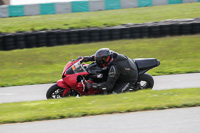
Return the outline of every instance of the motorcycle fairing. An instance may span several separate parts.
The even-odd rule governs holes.
[[[62,80],[64,79],[61,79],[57,81],[57,85],[62,88],[69,88],[67,84]]]
[[[68,62],[64,68],[63,71],[62,75],[64,75],[64,74],[68,68],[72,66],[74,63],[72,62]]]
[[[60,87],[65,89],[62,95],[63,97],[67,95],[67,93],[72,89],[70,88],[69,88],[67,84],[62,80],[64,79],[61,79],[57,81],[57,85]]]

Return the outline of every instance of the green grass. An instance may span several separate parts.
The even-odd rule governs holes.
[[[30,84],[49,83],[55,82],[61,78],[61,74],[64,67],[66,63],[72,59],[75,59],[79,56],[85,56],[94,54],[98,49],[103,47],[107,47],[119,53],[126,55],[131,58],[156,58],[161,61],[161,65],[158,67],[149,71],[150,74],[155,75],[162,75],[184,73],[191,73],[200,72],[199,62],[200,56],[200,35],[189,35],[191,36],[166,37],[162,38],[150,39],[119,40],[118,41],[102,42],[85,44],[71,45],[67,45],[52,47],[46,47],[27,49],[8,51],[0,51],[0,86],[26,85]]]
[[[7,103],[0,104],[0,123],[28,122],[30,121],[43,120],[57,119],[66,118],[86,116],[95,115],[117,113],[132,112],[136,111],[153,110],[176,108],[189,107],[200,106],[200,88],[191,88],[189,89],[184,89],[164,90],[158,91],[144,90],[136,92],[127,93],[115,95],[108,95],[88,96],[77,98],[71,97],[73,98],[68,98],[55,100],[35,101],[29,102]]]
[[[96,12],[73,13],[51,15],[25,16],[23,17],[1,18],[0,19],[0,32],[8,32],[27,31],[37,30],[60,29],[70,29],[92,27],[102,27],[111,26],[129,23],[141,23],[146,22],[159,21],[169,19],[175,19],[192,18],[199,17],[200,11],[200,3],[189,3],[185,4],[179,4],[171,5],[157,6],[138,8],[125,9],[113,10],[100,11]]]

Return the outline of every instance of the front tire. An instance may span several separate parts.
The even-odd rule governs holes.
[[[55,99],[62,98],[62,95],[64,91],[64,88],[59,87],[57,84],[55,84],[51,86],[48,90],[46,94],[46,98],[49,99]]]
[[[152,76],[150,74],[146,73],[142,75],[141,75],[139,79],[139,82],[142,89],[152,89],[154,85],[154,80]]]

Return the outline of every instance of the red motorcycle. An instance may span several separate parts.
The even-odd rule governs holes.
[[[82,59],[72,61],[68,62],[64,68],[62,75],[62,79],[57,81],[57,83],[51,86],[48,90],[46,94],[47,99],[53,99],[66,97],[71,96],[93,95],[100,94],[105,94],[105,92],[99,89],[94,88],[90,89],[86,89],[86,84],[87,82],[96,83],[101,82],[105,82],[107,79],[108,70],[105,68],[103,69],[98,67],[94,61],[92,64],[82,64]],[[139,90],[142,89],[153,88],[154,82],[153,77],[145,72],[155,67],[160,65],[160,61],[154,58],[146,58],[144,59],[137,59],[133,60],[136,64],[138,68],[138,73],[139,75],[138,80],[135,85],[135,89],[130,89],[129,91]]]

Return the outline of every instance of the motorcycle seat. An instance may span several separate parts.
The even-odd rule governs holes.
[[[156,60],[158,59],[152,58],[139,58],[137,59],[132,60],[136,63],[136,64],[138,68],[138,70],[151,69],[152,68],[160,65],[160,61]]]

